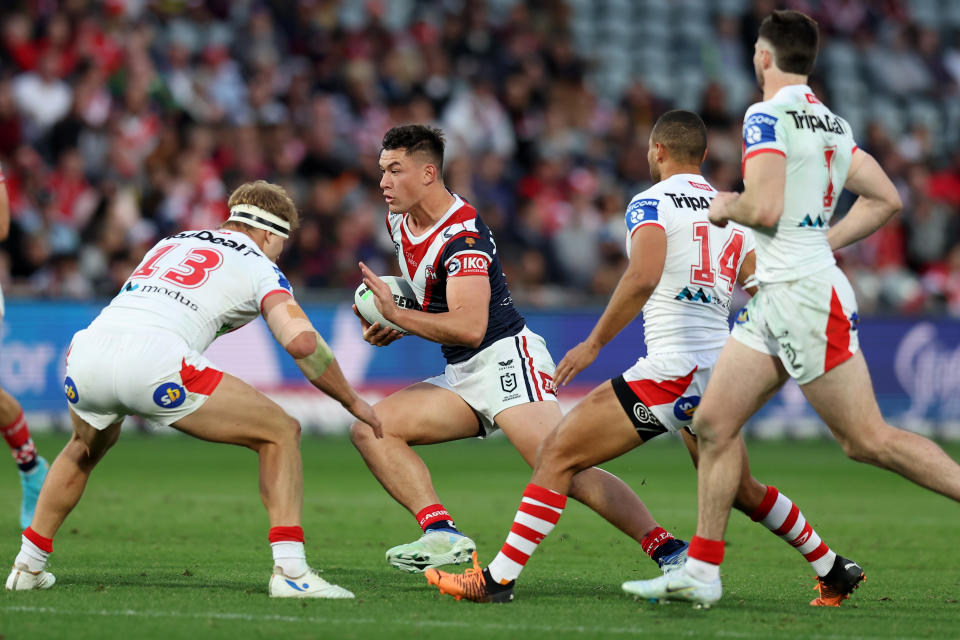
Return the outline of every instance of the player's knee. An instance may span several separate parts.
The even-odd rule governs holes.
[[[884,423],[873,428],[857,430],[854,434],[843,436],[835,434],[846,455],[856,461],[884,467],[884,462],[888,457],[887,453],[892,443],[892,439],[897,437],[897,430],[889,425]]]
[[[349,433],[351,441],[357,449],[362,451],[366,447],[375,444],[377,439],[372,428],[367,423],[357,420],[351,425]],[[384,428],[384,433],[386,433],[386,425],[382,425]]]
[[[579,448],[573,448],[567,445],[561,435],[559,430],[553,430],[543,441],[538,450],[534,467],[537,471],[541,469],[559,472],[570,472],[575,473],[589,467],[581,458],[579,454]]]

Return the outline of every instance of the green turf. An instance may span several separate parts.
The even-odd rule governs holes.
[[[308,438],[302,443],[307,480],[304,517],[309,559],[330,579],[356,592],[355,601],[277,601],[265,595],[270,566],[266,517],[258,498],[255,457],[245,450],[175,437],[147,437],[127,433],[94,474],[83,501],[58,535],[51,568],[59,582],[50,592],[5,593],[0,600],[0,638],[295,638],[552,637],[899,638],[960,636],[960,552],[957,548],[960,512],[956,504],[920,489],[891,474],[845,460],[837,444],[822,442],[750,443],[755,476],[775,484],[797,502],[830,546],[862,563],[869,579],[841,609],[811,609],[813,574],[795,550],[737,513],[731,521],[722,602],[710,611],[695,611],[687,604],[655,605],[629,600],[619,589],[621,581],[656,576],[656,569],[637,546],[585,508],[574,503],[530,563],[516,590],[516,601],[508,605],[477,605],[439,596],[419,574],[400,573],[384,563],[384,549],[416,538],[419,531],[410,516],[383,493],[347,440]],[[530,473],[503,438],[421,448],[445,504],[479,545],[482,560],[489,561],[502,542]],[[665,528],[690,536],[695,520],[695,477],[679,441],[671,440],[646,446],[606,466],[636,487]],[[0,526],[0,556],[12,560],[20,544],[15,518],[19,488],[11,463],[0,493],[7,515]],[[40,450],[51,458],[67,436],[38,437]],[[947,451],[960,459],[960,447],[953,445]]]

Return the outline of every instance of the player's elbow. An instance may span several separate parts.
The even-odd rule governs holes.
[[[903,206],[902,200],[898,192],[894,189],[886,197],[885,201],[887,212],[887,219],[891,218],[902,210]]]
[[[758,205],[755,211],[754,221],[756,226],[771,228],[776,226],[782,214],[783,207],[782,203],[771,203]]]
[[[315,352],[317,345],[317,341],[315,333],[311,331],[303,331],[292,339],[285,347],[286,351],[295,359],[299,360],[307,357]]]
[[[486,331],[486,325],[482,326],[472,326],[463,333],[461,337],[463,344],[471,348],[477,348],[482,344]]]

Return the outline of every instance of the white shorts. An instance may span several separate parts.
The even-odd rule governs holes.
[[[703,351],[654,354],[640,359],[623,374],[611,381],[616,395],[642,440],[647,441],[667,431],[674,432],[684,428],[693,433],[690,427],[692,419],[720,353],[721,348]]]
[[[101,430],[131,414],[138,415],[152,423],[167,426],[197,410],[207,400],[224,375],[200,354],[189,349],[179,337],[167,332],[148,332],[129,333],[86,329],[75,334],[67,355],[64,389],[70,408],[94,428]]]
[[[546,347],[545,340],[525,327],[518,334],[494,342],[466,361],[447,365],[443,374],[429,378],[424,382],[452,391],[461,397],[475,412],[481,420],[481,438],[488,431],[496,429],[495,417],[503,410],[524,403],[546,401],[557,402],[553,379],[555,365]]]
[[[737,315],[731,336],[737,341],[759,352],[778,357],[790,375],[801,385],[808,383],[850,358],[859,348],[857,326],[859,321],[854,293],[843,272],[834,266],[795,281],[762,285],[759,291]]]

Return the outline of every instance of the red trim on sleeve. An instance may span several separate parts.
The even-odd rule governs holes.
[[[745,167],[746,161],[756,155],[767,152],[776,153],[784,157],[785,157],[785,153],[777,149],[769,148],[765,148],[761,149],[757,149],[750,152],[743,156],[741,164],[741,173],[743,174],[745,171]]]
[[[631,230],[630,234],[631,240],[633,235],[636,231],[642,227],[651,226],[658,227],[665,232],[665,228],[660,222],[654,221],[648,221],[646,222],[642,222],[638,224]]]
[[[852,149],[851,154],[856,152],[859,148],[855,143]]]
[[[265,300],[272,295],[281,293],[285,293],[292,296],[289,290],[282,289],[277,289],[269,291],[262,297],[259,305],[261,314],[263,314],[263,305]]]
[[[199,369],[187,364],[184,359],[181,366],[180,375],[183,385],[187,391],[210,396],[223,378],[223,372],[211,367]]]

